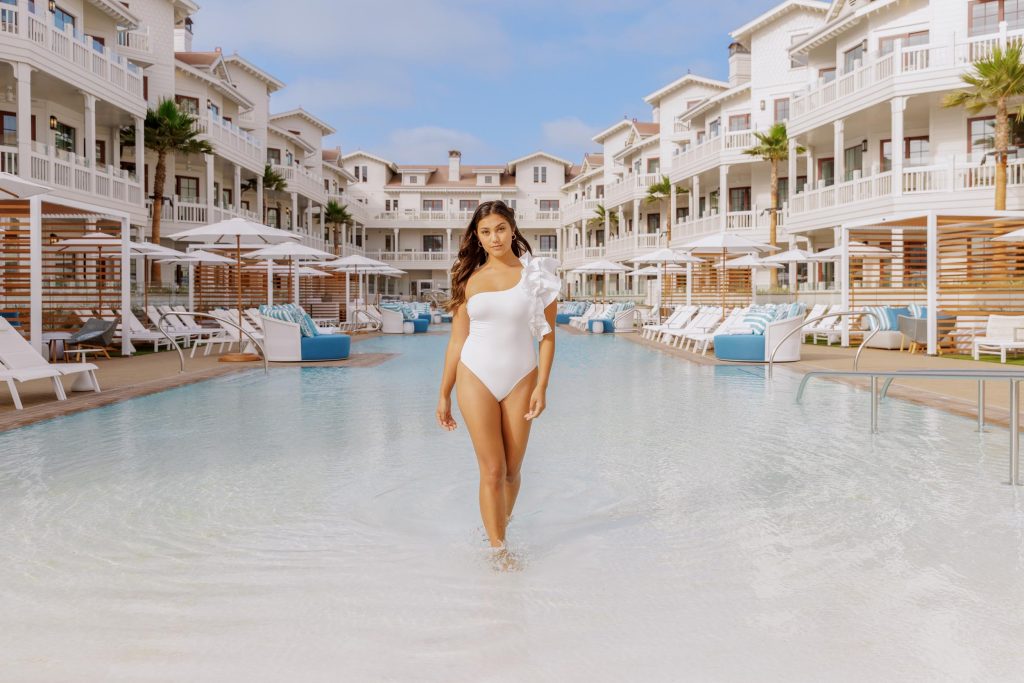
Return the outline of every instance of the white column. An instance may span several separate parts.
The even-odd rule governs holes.
[[[318,214],[319,218],[319,233],[322,239],[325,237],[326,231],[325,219],[326,209],[325,205],[321,204],[318,208],[319,208]]]
[[[264,182],[263,174],[259,173],[256,177],[256,212],[259,218],[259,222],[264,223],[266,222],[266,218],[264,214]]]
[[[188,311],[195,311],[195,285],[195,262],[190,262],[188,266]]]
[[[891,110],[891,159],[892,181],[891,185],[893,194],[898,196],[902,194],[902,177],[904,161],[904,115],[907,99],[906,97],[897,97],[890,100]]]
[[[699,175],[694,175],[691,179],[690,208],[690,219],[695,220],[700,217],[700,202],[701,192]]]
[[[399,228],[393,228],[393,251],[396,253],[400,251],[399,244],[399,238],[400,232]],[[365,239],[363,244],[364,250],[365,254]]]
[[[796,139],[792,137],[788,139],[788,154],[787,163],[788,191],[790,198],[801,189],[797,187],[798,180],[798,165],[797,152],[798,144]],[[779,199],[780,205],[780,209],[782,202],[782,198]]]
[[[723,165],[719,167],[719,204],[720,230],[725,233],[727,226],[727,216],[729,207],[728,202],[728,177],[729,165]]]
[[[927,219],[927,241],[926,245],[927,255],[926,275],[927,297],[927,351],[929,355],[937,354],[938,338],[937,330],[938,308],[938,235],[937,216],[934,211],[929,211]]]
[[[241,204],[241,167],[237,164],[233,164],[233,190],[232,192],[233,208],[236,212],[240,210]]]
[[[215,189],[214,188],[214,156],[210,154],[205,155],[205,187],[207,211],[207,218],[208,222],[214,222]]]
[[[445,248],[446,254],[451,255],[452,253],[451,242],[452,232],[452,228],[446,228],[446,235]],[[561,245],[561,240],[558,240],[558,244]]]
[[[809,144],[806,148],[806,159],[807,167],[806,180],[807,184],[811,190],[817,189],[818,178],[813,149]]]
[[[640,200],[636,198],[633,202],[633,215],[634,225],[633,234],[634,248],[637,248],[639,244],[639,235],[641,231],[640,218]]]
[[[147,189],[145,186],[145,136],[144,117],[135,116],[133,120],[135,139],[134,157],[136,166],[135,175],[142,188],[143,204],[147,196]],[[173,170],[174,166],[167,166]]]
[[[311,235],[313,234],[313,214],[312,201],[307,199],[307,205],[305,211],[305,228],[307,233]]]
[[[17,84],[17,142],[19,159],[18,166],[18,175],[27,179],[31,178],[31,79],[32,69],[28,63],[20,62],[15,65],[14,71]],[[27,10],[27,5],[21,5],[27,11],[20,16],[26,30],[28,25]]]
[[[111,141],[111,154],[106,163],[111,166],[116,170],[120,170],[121,160],[120,130],[118,126],[112,126],[109,131],[109,138]]]
[[[290,192],[291,206],[291,225],[289,229],[296,230],[298,225],[298,197],[296,192]]]
[[[121,254],[120,263],[121,285],[121,311],[131,311],[130,272],[130,219],[126,216],[121,219]],[[129,335],[122,335],[121,350],[122,355],[129,355],[135,351]],[[122,316],[122,329],[129,329]],[[114,145],[116,148],[117,142],[115,137]],[[143,259],[143,268],[145,268],[145,259]]]
[[[841,256],[839,264],[840,273],[838,273],[841,301],[841,307],[843,311],[848,311],[850,306],[849,255],[849,230],[843,227],[837,228],[840,232]],[[849,316],[843,316],[841,320],[841,343],[843,347],[849,347]]]
[[[42,252],[41,196],[37,195],[29,198],[29,257],[30,279],[30,343],[39,353],[43,353],[42,338],[42,285],[43,281]]]
[[[273,279],[274,277],[273,272],[274,260],[268,258],[266,260],[267,274],[266,272],[267,280],[267,305],[273,305]]]
[[[666,236],[666,246],[668,246],[668,235],[670,235],[673,224],[674,225],[676,218],[678,204],[677,187],[675,183],[671,183],[670,191],[669,214]]]
[[[96,97],[88,93],[82,93],[84,101],[84,116],[85,120],[84,131],[84,156],[89,169],[87,176],[88,180],[88,190],[90,193],[94,191],[96,160],[96,122],[95,109]]]
[[[621,204],[618,209],[619,223],[618,229],[617,236],[620,236],[627,228],[625,220],[625,216],[624,211]],[[606,232],[606,245],[607,243],[608,235]],[[584,246],[586,243],[584,240]]]
[[[833,162],[834,176],[834,181],[837,185],[845,180],[845,131],[844,120],[840,119],[833,122],[834,132],[834,158]]]

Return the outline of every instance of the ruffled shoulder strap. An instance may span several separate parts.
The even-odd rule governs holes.
[[[528,253],[519,258],[523,264],[522,283],[532,300],[532,311],[530,323],[531,334],[538,340],[552,331],[544,314],[544,309],[557,298],[561,287],[561,280],[557,272],[558,263],[556,259],[545,257],[534,257]]]

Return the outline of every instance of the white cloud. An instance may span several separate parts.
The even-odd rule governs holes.
[[[400,163],[423,163],[433,165],[446,163],[449,150],[461,150],[464,163],[491,163],[492,150],[486,143],[470,133],[436,126],[422,126],[417,128],[398,129],[390,133],[388,143],[377,152],[385,158]]]
[[[546,151],[568,157],[575,162],[585,152],[598,150],[598,145],[591,140],[601,129],[586,123],[578,118],[574,117],[564,117],[542,123],[542,148]]]
[[[395,108],[411,106],[415,100],[407,77],[400,73],[388,75],[382,73],[380,77],[367,78],[359,74],[335,78],[327,77],[301,77],[288,83],[285,88],[272,96],[272,111],[282,111],[301,106],[316,115],[325,116],[337,111],[363,109],[373,107]]]

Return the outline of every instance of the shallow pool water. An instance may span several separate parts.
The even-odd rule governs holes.
[[[373,368],[275,369],[226,377],[0,434],[0,681],[209,681],[793,681],[1020,680],[1024,654],[1024,491],[1006,485],[1006,430],[977,435],[971,421],[895,400],[882,405],[882,434],[869,436],[866,396],[846,386],[813,384],[802,406],[794,403],[797,378],[785,373],[769,384],[759,368],[697,366],[619,338],[560,334],[548,410],[536,423],[523,470],[523,488],[509,535],[523,568],[502,574],[489,565],[476,501],[477,469],[465,428],[447,434],[433,418],[445,336],[390,337],[360,341],[353,351],[400,354]]]

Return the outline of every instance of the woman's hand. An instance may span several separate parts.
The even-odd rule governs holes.
[[[452,431],[457,428],[457,424],[451,414],[451,401],[450,397],[443,396],[439,398],[436,413],[437,419],[439,426],[448,431]]]
[[[529,412],[524,415],[525,420],[532,420],[539,416],[544,410],[546,406],[545,391],[543,387],[537,386],[532,392],[529,405],[530,407]]]

